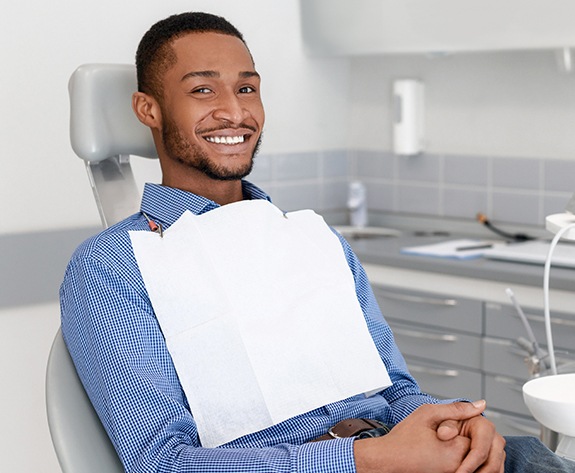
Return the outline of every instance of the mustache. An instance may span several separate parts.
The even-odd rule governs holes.
[[[243,123],[236,125],[228,124],[224,124],[214,127],[202,129],[198,131],[199,134],[203,134],[212,133],[217,131],[228,130],[233,130],[246,129],[256,134],[257,130],[254,126],[241,122]]]

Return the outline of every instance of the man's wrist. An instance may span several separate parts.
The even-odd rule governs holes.
[[[391,458],[386,458],[387,454],[387,449],[383,448],[384,439],[378,438],[367,438],[365,439],[356,439],[353,445],[354,447],[354,454],[356,469],[356,473],[383,473],[381,472],[389,473],[393,472],[393,467]]]

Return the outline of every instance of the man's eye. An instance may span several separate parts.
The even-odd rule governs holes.
[[[210,89],[206,87],[200,87],[202,88],[195,89],[191,92],[194,94],[208,94],[212,92],[211,89]]]
[[[245,86],[241,88],[240,87],[239,92],[243,94],[248,93],[252,93],[256,92],[256,89],[254,87],[250,86]]]

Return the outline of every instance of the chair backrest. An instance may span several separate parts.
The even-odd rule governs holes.
[[[104,227],[109,226],[131,214],[138,211],[140,198],[130,165],[130,156],[158,158],[150,130],[138,121],[131,107],[132,95],[137,89],[136,71],[134,66],[119,64],[86,64],[79,67],[72,75],[69,82],[70,110],[70,137],[73,150],[85,162],[96,201]]]
[[[49,428],[56,453],[63,473],[123,473],[124,469],[95,411],[92,406],[76,373],[72,360],[66,347],[60,331],[58,331],[53,343],[48,361],[46,379],[46,397]]]
[[[130,165],[130,156],[157,158],[156,152],[150,131],[138,121],[131,109],[131,96],[137,89],[135,66],[130,65],[108,64],[88,64],[79,67],[72,75],[69,82],[70,110],[70,137],[73,150],[85,163],[103,224],[106,228],[138,210],[140,197]],[[59,330],[51,348],[46,375],[46,396],[48,420],[51,436],[63,473],[117,473],[125,471],[81,383]]]

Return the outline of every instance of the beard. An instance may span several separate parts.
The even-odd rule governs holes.
[[[197,145],[192,143],[183,135],[178,127],[174,124],[172,120],[167,119],[164,123],[162,134],[163,143],[168,157],[185,166],[192,168],[201,172],[210,178],[215,180],[224,181],[238,180],[243,178],[250,174],[253,168],[254,160],[261,144],[261,134],[257,141],[249,161],[236,167],[220,165],[216,163]]]

